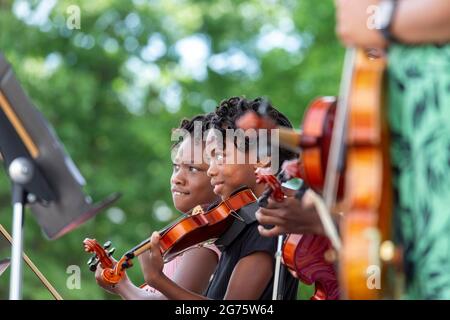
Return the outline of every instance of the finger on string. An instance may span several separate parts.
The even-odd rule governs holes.
[[[276,226],[270,229],[267,229],[260,225],[259,224],[258,229],[259,233],[263,236],[268,237],[272,237],[277,236],[284,233],[283,229],[278,226]]]
[[[152,254],[156,254],[160,253],[159,248],[159,242],[160,236],[158,232],[153,232],[152,236],[151,237],[151,244],[152,244],[151,248],[151,252]]]

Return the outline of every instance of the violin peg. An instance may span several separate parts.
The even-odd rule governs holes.
[[[91,257],[87,262],[88,265],[92,264],[96,258],[95,254],[94,256]]]
[[[112,256],[114,253],[116,249],[115,247],[111,249],[108,251],[108,256]]]
[[[96,262],[89,265],[89,267],[90,271],[95,272],[97,268],[99,261],[96,261]]]
[[[91,265],[90,264],[89,269],[91,272],[95,272],[97,268],[97,266],[95,265]]]
[[[127,269],[133,266],[133,264],[131,260],[127,261],[126,261],[122,263],[122,267],[123,269]]]
[[[105,242],[103,246],[105,250],[106,249],[109,249],[110,248],[112,243],[110,242],[112,241],[109,241]]]

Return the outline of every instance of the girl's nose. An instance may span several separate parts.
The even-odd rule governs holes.
[[[173,173],[171,179],[171,184],[176,185],[185,185],[186,183],[186,179],[184,178],[184,174],[183,174],[181,169],[177,170],[179,171]]]
[[[211,161],[209,165],[209,167],[207,171],[207,173],[208,177],[212,177],[217,176],[218,172],[217,166],[215,162],[216,161]]]

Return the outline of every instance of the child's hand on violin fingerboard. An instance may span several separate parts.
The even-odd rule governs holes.
[[[155,281],[157,281],[163,274],[163,270],[164,262],[160,250],[159,242],[160,236],[157,232],[153,232],[151,239],[151,249],[145,252],[138,256],[138,257],[144,277],[146,283],[151,286],[154,286]]]

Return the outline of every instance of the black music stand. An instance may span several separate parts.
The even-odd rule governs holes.
[[[120,194],[113,194],[98,204],[93,204],[91,198],[83,193],[83,188],[85,181],[75,165],[64,149],[53,129],[31,102],[28,98],[15,77],[11,67],[0,52],[0,152],[12,183],[12,199],[13,211],[10,298],[14,300],[21,299],[23,228],[24,210],[26,205],[30,206],[32,212],[47,238],[55,239],[77,227],[119,198]]]

